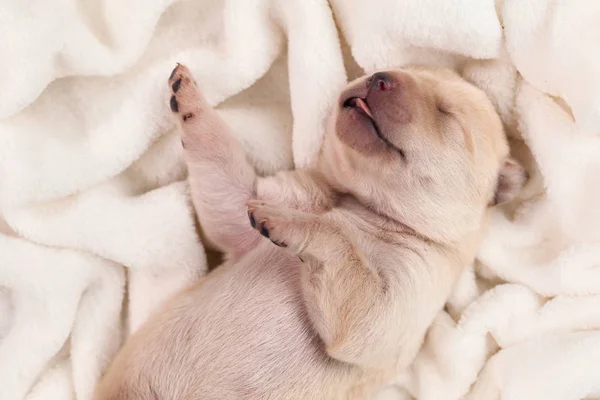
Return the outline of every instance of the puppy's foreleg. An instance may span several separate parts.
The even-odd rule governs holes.
[[[378,325],[380,321],[394,320],[392,303],[386,292],[386,281],[338,226],[318,215],[283,208],[277,205],[260,201],[250,201],[248,205],[250,214],[258,231],[276,244],[298,254],[304,264],[302,286],[307,306],[307,310],[317,332],[325,343],[326,350],[330,356],[341,361],[367,368],[378,367],[385,362],[384,358],[393,359],[393,354],[389,354],[387,350],[397,348],[397,342],[387,327]]]
[[[257,179],[253,168],[247,161],[243,150],[235,138],[231,135],[229,127],[208,104],[200,91],[189,70],[184,65],[178,65],[173,71],[169,79],[172,95],[170,99],[170,106],[179,124],[185,157],[187,163],[192,200],[204,233],[207,238],[234,259],[239,258],[258,243],[260,237],[248,224],[246,202],[253,196]]]

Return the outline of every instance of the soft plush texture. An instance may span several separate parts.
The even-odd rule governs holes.
[[[256,168],[262,173],[311,164],[319,148],[325,120],[338,89],[357,74],[413,62],[451,66],[491,95],[505,123],[517,157],[527,166],[532,177],[517,203],[495,211],[476,264],[467,268],[445,310],[439,314],[414,365],[379,395],[379,399],[600,399],[600,198],[600,55],[596,50],[600,35],[600,3],[592,0],[471,0],[451,4],[444,0],[382,0],[376,3],[356,0],[288,0],[228,1],[110,0],[62,2],[2,0],[0,6],[0,226],[0,399],[89,399],[96,381],[122,342],[165,297],[207,272],[207,262],[190,205],[179,139],[170,116],[166,79],[177,61],[189,65],[209,99],[233,127]]]

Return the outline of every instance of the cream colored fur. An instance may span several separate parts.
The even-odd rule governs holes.
[[[426,330],[443,306],[463,268],[473,261],[489,205],[510,200],[524,182],[523,170],[508,157],[508,147],[500,120],[487,96],[449,70],[418,67],[409,67],[355,80],[344,91],[331,115],[323,147],[315,167],[258,178],[225,124],[207,104],[187,68],[178,65],[169,81],[173,91],[171,106],[180,122],[194,204],[207,239],[220,245],[229,258],[224,265],[166,303],[128,341],[98,387],[96,400],[152,399],[362,399],[411,363],[421,346]]]

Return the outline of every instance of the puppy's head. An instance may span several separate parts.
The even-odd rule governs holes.
[[[478,228],[487,207],[511,200],[525,181],[525,171],[508,156],[508,147],[501,121],[490,101],[484,93],[450,70],[424,67],[407,67],[402,69],[383,71],[355,80],[342,93],[331,119],[320,162],[325,172],[339,189],[354,195],[366,204],[391,217],[399,219],[418,232],[438,240],[459,240],[462,235]]]

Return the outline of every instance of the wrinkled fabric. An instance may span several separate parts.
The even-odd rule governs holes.
[[[98,379],[122,343],[164,299],[207,272],[207,262],[190,202],[180,141],[170,114],[166,81],[177,61],[189,66],[208,99],[231,126],[257,170],[264,174],[314,163],[337,92],[358,74],[413,63],[452,67],[489,94],[504,121],[517,157],[532,175],[517,202],[494,212],[476,263],[466,269],[444,311],[438,315],[413,366],[383,390],[378,399],[579,399],[600,396],[600,221],[600,74],[600,24],[600,3],[590,0],[472,0],[450,3],[443,0],[382,0],[376,3],[356,0],[231,0],[209,1],[138,0],[126,2],[107,0],[61,2],[0,0],[0,279],[0,399],[89,399]]]

